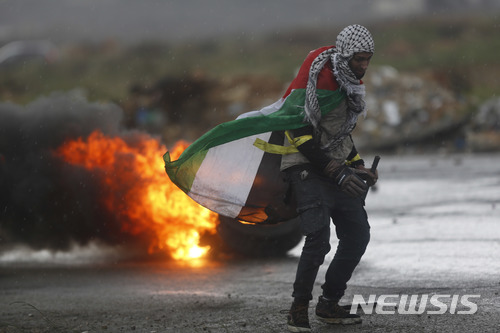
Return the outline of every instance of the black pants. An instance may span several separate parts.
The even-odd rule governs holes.
[[[331,180],[323,176],[307,165],[291,167],[286,170],[287,175],[297,202],[297,207],[300,214],[302,231],[306,237],[300,258],[293,287],[293,298],[304,300],[311,300],[314,283],[320,266],[324,261],[325,256],[330,250],[330,221],[333,221],[339,242],[335,255],[328,268],[322,288],[324,296],[330,299],[339,299],[343,296],[349,280],[364,253],[370,238],[370,227],[368,222],[363,199],[351,197],[339,190]]]

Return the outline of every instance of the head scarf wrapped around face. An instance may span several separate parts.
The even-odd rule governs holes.
[[[364,52],[374,53],[374,41],[369,31],[364,27],[360,25],[350,25],[343,29],[337,37],[336,47],[327,50],[318,55],[311,65],[308,82],[306,90],[305,115],[305,120],[312,124],[318,135],[320,130],[318,125],[321,119],[321,113],[316,94],[316,86],[318,76],[323,67],[328,60],[332,61],[335,78],[339,84],[340,88],[346,92],[347,97],[348,113],[346,121],[342,126],[340,133],[323,147],[326,149],[335,149],[346,136],[354,129],[358,116],[365,111],[365,104],[364,99],[365,91],[365,87],[352,71],[349,66],[349,62],[355,53]]]
[[[356,86],[360,86],[360,80],[356,78],[349,66],[349,62],[355,53],[365,52],[374,53],[374,42],[370,33],[366,28],[360,25],[351,25],[342,30],[337,37],[336,44],[336,50],[333,56],[334,69],[337,80],[341,86],[347,93],[349,95],[356,90]]]

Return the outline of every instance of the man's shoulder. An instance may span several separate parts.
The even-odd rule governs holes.
[[[319,54],[327,50],[336,47],[333,45],[329,45],[331,46],[323,46],[316,49],[310,51],[307,56],[306,58],[306,62],[309,59],[311,59],[311,63]]]
[[[300,67],[298,72],[296,76],[288,88],[283,97],[285,97],[289,95],[293,89],[305,89],[308,81],[310,68],[315,58],[321,53],[335,46],[324,46],[311,51],[310,51],[306,58]],[[330,63],[327,63],[318,77],[317,89],[338,90],[338,85],[334,77],[332,67]]]
[[[335,46],[325,46],[314,50],[310,52],[304,61],[298,74],[299,81],[301,81],[303,85],[307,84],[308,79],[309,75],[309,71],[313,61],[318,55]],[[321,72],[318,78],[317,87],[319,89],[323,89],[336,90],[338,87],[337,83],[333,75],[332,67],[330,62],[327,62]]]

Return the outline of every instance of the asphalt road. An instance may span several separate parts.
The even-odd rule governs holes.
[[[158,263],[110,264],[102,266],[68,267],[42,267],[4,268],[0,271],[1,291],[0,312],[1,332],[282,332],[286,331],[285,315],[279,311],[288,309],[291,298],[289,294],[296,262],[295,257],[269,260],[234,260],[222,263],[213,262],[201,268]],[[315,320],[311,309],[311,324],[316,332],[498,332],[500,320],[500,303],[498,297],[499,281],[477,284],[470,280],[467,286],[453,286],[443,287],[431,279],[421,281],[422,287],[384,287],[381,280],[378,286],[359,283],[362,275],[370,276],[370,267],[362,264],[356,272],[356,283],[351,285],[345,298],[351,301],[354,294],[362,294],[366,300],[370,294],[381,295],[435,295],[480,295],[480,298],[468,299],[476,304],[478,309],[475,314],[451,314],[449,310],[443,314],[389,314],[376,314],[363,315],[362,325],[339,327],[325,325]],[[451,306],[451,298],[440,298],[446,305]],[[466,311],[470,309],[459,305],[458,310]],[[384,311],[391,311],[392,307],[385,307]],[[430,307],[426,311],[437,309]]]
[[[379,167],[380,181],[378,188],[369,195],[367,205],[372,231],[372,239],[366,254],[353,276],[343,302],[351,302],[356,294],[367,300],[372,294],[381,306],[369,313],[362,313],[363,324],[354,326],[331,326],[320,323],[313,317],[315,301],[310,305],[312,332],[500,332],[499,270],[500,222],[500,155],[465,156],[398,157],[383,157]],[[94,263],[88,258],[83,264],[76,253],[64,259],[49,257],[30,260],[1,256],[0,265],[0,332],[286,332],[286,313],[291,301],[291,288],[300,245],[285,258],[257,259],[220,257],[184,265],[173,262],[118,262],[111,260]],[[403,314],[406,308],[398,308],[400,300],[413,295],[424,305],[420,314]],[[319,296],[321,281],[326,267],[321,268],[314,295]],[[441,303],[431,302],[432,296]]]

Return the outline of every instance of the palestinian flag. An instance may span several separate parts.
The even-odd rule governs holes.
[[[297,152],[295,147],[284,147],[285,131],[309,125],[304,121],[304,105],[306,88],[310,65],[318,54],[332,46],[312,51],[308,56],[301,67],[297,76],[280,100],[258,111],[253,111],[242,115],[235,120],[220,124],[205,134],[188,147],[176,161],[171,161],[168,152],[163,156],[167,173],[171,180],[190,197],[203,206],[222,215],[254,223],[274,223],[287,220],[297,215],[294,206],[287,194],[287,185],[280,171],[281,154]],[[319,75],[317,85],[318,100],[323,114],[327,113],[339,105],[345,97],[345,93],[341,92],[333,76],[331,64],[327,63]]]

